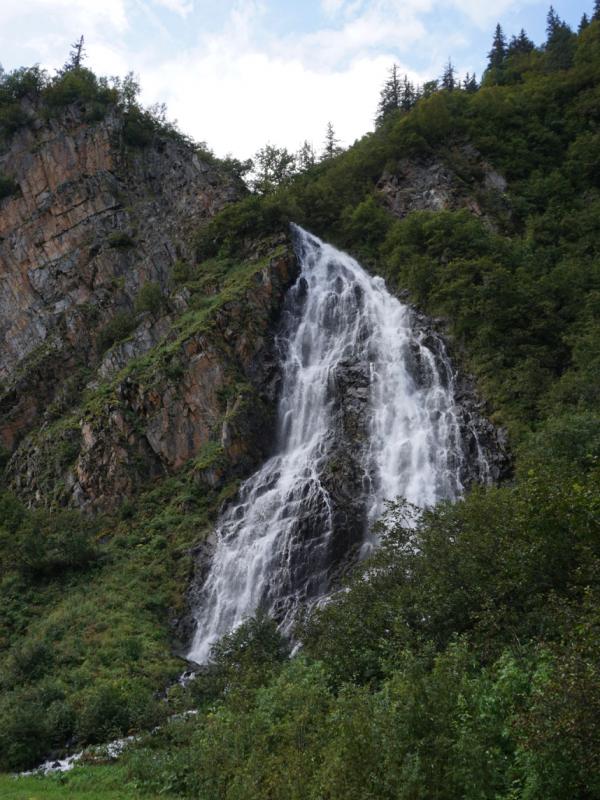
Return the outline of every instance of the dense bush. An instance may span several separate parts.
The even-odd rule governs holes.
[[[83,569],[95,560],[96,554],[94,536],[97,526],[94,522],[85,520],[79,513],[66,511],[51,513],[41,510],[26,513],[19,510],[19,505],[5,498],[2,502],[4,519],[0,524],[0,561],[5,569],[14,570],[29,580],[37,580],[56,576],[71,570]]]
[[[164,304],[165,300],[160,285],[155,282],[146,282],[141,288],[136,299],[135,306],[135,311],[138,313],[148,312],[153,315],[158,314]]]
[[[235,800],[258,798],[426,798],[565,798],[595,796],[600,752],[598,569],[600,562],[600,475],[596,466],[565,479],[561,456],[534,469],[516,486],[472,493],[462,504],[443,506],[419,515],[405,506],[394,506],[380,530],[384,543],[371,562],[359,570],[345,590],[304,622],[302,655],[288,661],[276,634],[265,619],[250,622],[215,649],[215,664],[190,688],[199,708],[199,716],[173,722],[128,756],[130,773],[150,790],[179,790],[186,796]]]
[[[86,67],[70,63],[51,77],[37,65],[31,68],[21,68],[8,73],[0,72],[0,135],[6,139],[23,127],[27,126],[37,113],[49,119],[56,117],[69,107],[74,105],[78,106],[85,120],[91,122],[103,119],[111,110],[122,115],[122,143],[134,147],[145,147],[151,144],[157,135],[192,144],[166,117],[166,110],[163,104],[144,109],[139,103],[138,98],[140,88],[131,73],[123,79],[99,77]]]
[[[102,106],[107,107],[116,103],[118,99],[118,93],[116,89],[110,87],[105,79],[100,79],[91,71],[82,67],[66,71],[48,84],[43,94],[44,100],[50,114],[56,110],[70,105],[76,102],[84,104],[93,103],[98,107]]]
[[[5,175],[0,172],[0,200],[6,197],[10,196],[14,194],[18,191],[19,187],[15,180]]]
[[[126,231],[119,230],[110,233],[107,237],[108,244],[111,248],[118,249],[126,249],[135,246],[135,241],[131,235],[131,234]]]
[[[120,311],[115,314],[113,318],[101,328],[97,336],[96,344],[99,352],[102,353],[109,349],[112,345],[125,339],[132,333],[136,326],[135,316],[131,313],[126,311]]]

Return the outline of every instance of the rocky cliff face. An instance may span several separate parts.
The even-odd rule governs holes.
[[[123,116],[114,110],[98,123],[85,122],[85,106],[71,106],[59,119],[44,121],[40,116],[14,136],[7,151],[0,158],[0,169],[15,179],[21,191],[0,202],[0,300],[0,380],[5,387],[0,434],[3,445],[11,450],[22,434],[53,399],[61,380],[80,365],[95,366],[98,357],[94,334],[120,311],[130,312],[141,287],[152,281],[167,289],[175,260],[190,258],[190,231],[240,194],[234,181],[197,155],[191,147],[172,139],[158,138],[147,148],[130,148],[123,143]]]
[[[195,266],[191,234],[226,204],[240,197],[240,186],[220,168],[177,139],[157,138],[150,147],[127,148],[122,141],[123,118],[115,111],[98,123],[86,123],[84,107],[71,107],[60,120],[38,120],[14,137],[0,167],[16,178],[21,191],[0,205],[0,325],[3,345],[0,351],[0,442],[12,456],[6,469],[11,486],[33,503],[56,502],[93,510],[112,510],[146,481],[192,466],[198,480],[214,487],[255,464],[268,447],[270,406],[274,390],[272,325],[296,266],[283,240],[258,246],[243,264]],[[150,303],[136,303],[149,284],[152,290]]]
[[[492,202],[494,206],[505,205],[505,196],[507,185],[506,179],[492,168],[470,144],[452,147],[450,158],[452,168],[438,157],[417,160],[403,159],[391,170],[382,175],[377,188],[385,204],[393,215],[401,218],[415,211],[436,211],[466,209],[477,216],[485,217],[484,206]]]
[[[150,479],[172,474],[185,467],[193,470],[197,481],[211,488],[219,488],[225,481],[246,473],[264,457],[271,443],[271,413],[276,390],[277,372],[273,347],[273,326],[285,291],[294,275],[295,261],[283,244],[272,256],[249,258],[235,293],[224,292],[206,312],[190,310],[176,321],[166,316],[153,323],[144,318],[129,341],[117,345],[101,363],[94,380],[89,382],[83,403],[67,416],[43,425],[22,440],[7,466],[13,488],[36,504],[52,501],[92,510],[112,511]],[[141,358],[136,358],[136,342],[153,343],[166,328],[168,332]]]

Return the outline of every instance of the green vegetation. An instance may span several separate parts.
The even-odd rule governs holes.
[[[160,285],[155,282],[147,282],[141,288],[135,303],[135,309],[137,313],[148,312],[153,315],[157,315],[164,304],[164,297]]]
[[[14,194],[20,189],[16,181],[0,172],[0,200],[1,200]]]
[[[158,800],[159,795],[152,795],[126,782],[126,775],[117,765],[116,766],[76,767],[71,773],[41,777],[36,776],[16,778],[9,776],[0,776],[0,796],[5,800]],[[161,793],[159,798],[167,800],[173,795]]]
[[[89,122],[99,121],[111,112],[118,112],[123,117],[122,140],[125,145],[133,147],[145,147],[151,144],[157,136],[167,137],[191,144],[167,119],[164,104],[144,108],[137,102],[140,89],[131,72],[124,79],[99,77],[82,65],[83,56],[68,63],[53,78],[37,65],[29,68],[24,67],[7,73],[0,71],[0,143],[6,143],[15,132],[31,123],[35,119],[30,104],[34,103],[41,115],[49,119],[59,116],[67,107],[77,104],[83,112],[84,119]]]
[[[116,313],[100,330],[96,340],[98,351],[102,353],[109,349],[112,345],[125,339],[134,331],[137,323],[135,316],[130,312],[124,310]]]
[[[600,205],[596,151],[598,86],[600,79],[600,21],[590,23],[576,38],[554,19],[558,32],[543,52],[532,48],[523,34],[508,45],[496,64],[502,75],[487,73],[482,89],[447,88],[419,99],[411,110],[389,114],[378,129],[341,156],[319,165],[262,198],[254,196],[226,209],[197,237],[198,256],[236,257],[258,235],[278,231],[292,219],[355,253],[430,313],[447,318],[456,356],[475,373],[498,421],[510,426],[517,468],[510,485],[472,492],[463,502],[421,514],[397,504],[380,528],[385,543],[370,565],[351,578],[346,591],[301,624],[302,654],[288,662],[268,620],[253,620],[220,643],[213,668],[191,685],[186,705],[198,709],[196,717],[172,721],[125,756],[130,775],[155,791],[168,788],[191,798],[422,798],[558,800],[599,797],[600,733],[600,605],[600,427],[598,385],[600,253],[596,222]],[[468,211],[419,212],[394,220],[373,188],[385,170],[393,173],[403,159],[442,159],[473,193],[484,214],[478,218]],[[510,180],[507,196],[484,186],[483,167],[463,156],[467,141]],[[567,62],[557,60],[565,41],[572,50]]]
[[[111,248],[120,249],[127,249],[135,246],[135,241],[130,234],[125,231],[115,231],[108,235],[107,240],[108,243]]]
[[[0,769],[11,770],[30,766],[69,741],[81,743],[102,741],[158,724],[169,710],[156,696],[179,674],[182,665],[170,654],[169,615],[180,613],[191,564],[188,550],[206,528],[218,498],[195,486],[192,470],[144,492],[116,518],[91,521],[77,512],[28,511],[12,496],[3,494],[0,513],[2,565],[0,587],[0,642],[2,650],[0,717]]]
[[[317,165],[266,197],[251,196],[227,208],[198,234],[197,247],[200,259],[219,253],[231,257],[243,250],[256,236],[280,230],[293,220],[349,251],[384,275],[394,287],[409,289],[414,302],[429,313],[447,318],[457,348],[478,378],[486,396],[493,402],[496,420],[509,426],[516,442],[549,414],[560,414],[563,407],[598,408],[593,374],[599,364],[592,353],[598,352],[599,241],[596,221],[600,208],[598,117],[596,111],[600,94],[600,21],[590,23],[576,39],[571,69],[548,69],[545,51],[535,50],[498,85],[487,78],[477,92],[459,88],[439,91],[418,100],[412,110],[389,113],[385,122],[344,154]],[[373,188],[385,172],[393,174],[406,159],[425,163],[434,158],[455,172],[484,213],[479,219],[466,211],[418,212],[398,221],[389,214],[381,197]],[[465,158],[464,146],[471,144],[510,181],[507,195],[485,186],[482,164]]]

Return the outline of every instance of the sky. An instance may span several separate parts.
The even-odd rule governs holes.
[[[141,84],[143,103],[166,102],[170,119],[176,119],[181,130],[199,141],[206,142],[217,155],[247,158],[267,142],[295,151],[307,139],[320,151],[329,120],[343,145],[349,145],[372,128],[380,89],[393,62],[417,84],[439,76],[449,58],[462,76],[466,71],[482,74],[497,21],[509,36],[523,28],[536,43],[543,43],[548,3],[535,0],[279,0],[9,0],[0,0],[0,62],[6,70],[37,63],[52,72],[66,61],[71,43],[84,34],[88,66],[101,75],[122,75],[133,70]],[[554,0],[554,7],[560,17],[576,28],[584,11],[590,13],[593,0]]]

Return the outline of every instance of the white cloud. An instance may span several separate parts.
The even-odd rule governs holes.
[[[502,15],[511,10],[518,10],[528,5],[536,4],[539,0],[496,0],[492,3],[486,2],[481,2],[481,0],[442,0],[443,3],[460,11],[466,15],[473,23],[482,28],[490,27],[490,25],[495,24]]]
[[[362,15],[345,23],[341,30],[330,29],[305,36],[270,41],[258,48],[253,37],[254,30],[264,11],[263,3],[237,3],[226,27],[219,36],[206,37],[195,47],[163,63],[139,65],[146,102],[165,100],[172,115],[178,119],[182,129],[206,141],[221,155],[231,152],[240,157],[247,157],[268,141],[295,149],[307,137],[320,149],[328,120],[332,120],[339,136],[348,144],[371,128],[380,87],[390,63],[398,57],[391,48],[401,37],[423,37],[426,33],[416,20],[400,29],[371,14]],[[422,81],[430,74],[417,74],[407,66],[400,66],[413,80]]]
[[[346,0],[321,0],[321,7],[325,14],[330,17],[333,17],[339,13],[346,2]]]
[[[81,30],[96,30],[101,26],[107,26],[122,32],[127,28],[127,16],[125,4],[125,0],[103,0],[99,2],[95,0],[26,0],[2,0],[0,7],[0,27],[7,29],[9,24],[17,20],[36,28],[40,23],[54,27],[58,22],[69,28],[78,25]]]
[[[193,0],[154,0],[154,3],[159,6],[166,8],[168,10],[176,13],[183,17],[185,17],[192,13],[194,6]]]

